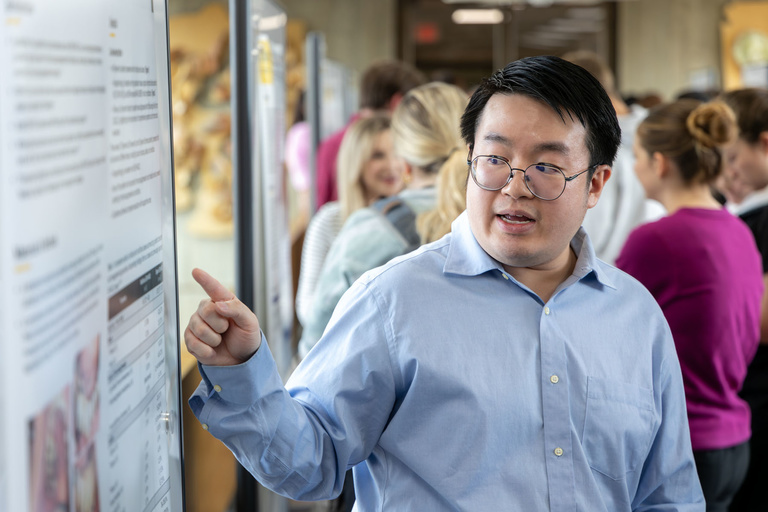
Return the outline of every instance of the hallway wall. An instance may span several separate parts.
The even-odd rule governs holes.
[[[616,72],[619,89],[625,94],[631,93],[642,94],[653,91],[660,93],[663,100],[670,100],[689,85],[692,73],[713,71],[718,78],[720,67],[720,34],[719,30],[723,6],[731,2],[727,0],[640,0],[629,2],[619,2],[617,13],[617,68]]]
[[[731,0],[635,0],[617,2],[616,51],[617,62],[616,75],[620,90],[626,94],[642,94],[653,91],[659,93],[665,101],[688,87],[693,76],[713,73],[719,85],[720,59],[720,25],[723,9]],[[320,31],[325,35],[328,57],[360,72],[373,60],[396,57],[398,44],[397,0],[280,0],[291,18],[302,20],[310,31]]]
[[[396,0],[280,0],[281,5],[285,8],[289,18],[304,21],[308,31],[321,31],[325,36],[328,57],[343,64],[356,71],[363,71],[371,61],[384,58],[396,58],[397,40]]]

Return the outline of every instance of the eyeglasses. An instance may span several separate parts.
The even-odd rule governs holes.
[[[467,162],[471,168],[471,174],[474,181],[480,188],[491,191],[501,190],[511,181],[516,171],[523,171],[523,180],[528,190],[535,196],[541,199],[550,201],[558,198],[563,194],[567,183],[587,172],[596,168],[600,164],[595,164],[582,171],[570,176],[566,176],[563,170],[557,167],[541,163],[529,165],[526,169],[513,168],[506,158],[493,155],[479,155]]]

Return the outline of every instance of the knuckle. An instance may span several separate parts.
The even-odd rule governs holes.
[[[215,325],[212,325],[213,330],[217,332],[218,334],[222,334],[228,330],[229,326],[229,322],[225,319],[218,319],[218,320]]]
[[[195,314],[190,319],[188,326],[188,330],[189,330],[193,333],[198,332],[199,329],[202,322],[202,320],[199,315]]]

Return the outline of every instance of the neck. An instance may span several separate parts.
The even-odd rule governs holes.
[[[683,208],[719,209],[723,206],[714,198],[708,185],[698,185],[694,186],[667,189],[659,200],[666,209],[670,215]]]
[[[537,267],[509,267],[505,266],[505,268],[515,279],[524,284],[540,297],[545,303],[551,298],[558,286],[564,282],[573,272],[577,260],[577,256],[569,245],[567,249],[562,255],[549,265]]]
[[[383,197],[384,196],[379,196],[366,191],[364,199],[364,203],[366,207],[371,205],[375,202]]]

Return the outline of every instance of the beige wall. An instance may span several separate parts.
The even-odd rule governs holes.
[[[284,7],[290,19],[297,19],[305,22],[309,31],[317,31],[325,34],[327,57],[343,64],[353,70],[362,72],[373,60],[396,57],[397,49],[397,25],[396,12],[397,4],[395,0],[280,0],[280,4]]]
[[[635,0],[617,2],[617,59],[616,74],[621,92],[625,94],[641,94],[656,92],[666,100],[672,99],[676,94],[689,87],[692,74],[712,71],[720,87],[721,56],[720,51],[720,25],[724,6],[730,0]],[[371,61],[381,58],[392,58],[397,56],[397,0],[280,0],[290,18],[305,21],[308,30],[322,32],[326,37],[327,56],[361,73]]]
[[[676,94],[689,87],[691,74],[705,70],[713,70],[718,81],[716,86],[720,87],[720,24],[723,7],[729,0],[638,0],[630,2],[619,2],[617,12],[617,68],[616,73],[620,91],[624,94],[643,94],[651,92],[659,93],[664,100],[672,100]]]

